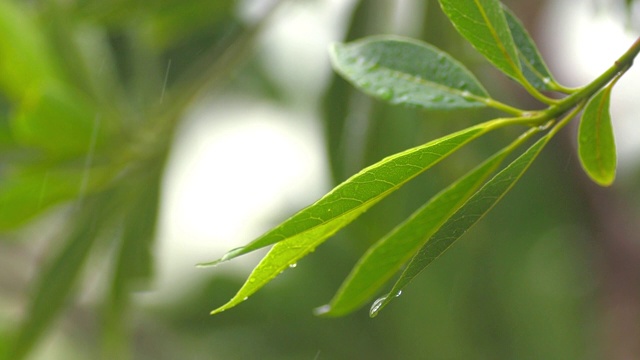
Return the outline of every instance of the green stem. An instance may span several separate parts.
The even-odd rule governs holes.
[[[517,116],[521,116],[526,113],[526,111],[518,108],[513,107],[498,101],[494,99],[475,95],[468,92],[463,92],[461,95],[467,99],[483,103],[490,107],[494,108],[509,114]]]
[[[613,65],[589,84],[581,88],[555,105],[550,107],[543,112],[546,114],[545,120],[554,118],[565,112],[582,101],[589,98],[614,79],[628,70],[632,65],[635,58],[640,51],[640,37],[632,45],[619,59],[615,61]]]
[[[523,71],[519,71],[520,78],[520,82],[527,91],[530,94],[536,99],[547,105],[553,105],[559,103],[561,100],[554,99],[547,96],[542,93],[532,85],[530,83],[526,78],[522,72]]]

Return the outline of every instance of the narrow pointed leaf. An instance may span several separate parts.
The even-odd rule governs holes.
[[[555,132],[550,132],[534,144],[525,152],[490,180],[459,209],[442,226],[426,243],[413,258],[393,287],[389,294],[399,294],[405,286],[425,268],[446,251],[457,240],[489,211],[513,186],[520,178],[543,149]],[[391,302],[396,296],[388,295],[375,301],[369,313],[372,317],[377,315],[379,311]]]
[[[503,11],[501,3],[497,0],[440,0],[441,7],[460,34],[468,40],[473,47],[505,74],[515,79],[521,79],[521,72],[518,54]]]
[[[337,231],[352,221],[373,205],[414,177],[435,164],[465,144],[503,123],[498,120],[472,127],[389,157],[363,170],[337,187],[314,204],[305,209],[245,247],[233,250],[212,265],[265,246],[278,242],[256,267],[238,293],[227,303],[211,312],[215,314],[235,306],[254,293],[288,267],[312,251]]]
[[[556,81],[551,74],[538,49],[535,43],[519,19],[508,9],[504,6],[504,13],[516,47],[523,74],[528,82],[538,90],[545,91],[557,89],[558,85]]]
[[[432,141],[423,145],[390,156],[362,170],[336,187],[315,203],[297,213],[279,225],[245,246],[230,251],[218,260],[202,264],[198,266],[212,266],[275,243],[287,240],[295,241],[310,238],[324,240],[352,221],[376,203],[422,172],[434,165],[464,145],[478,137],[504,124],[500,119],[471,127]]]
[[[483,99],[490,98],[486,91],[470,71],[446,53],[428,44],[414,40],[387,36],[383,37],[373,37],[346,44],[334,44],[330,50],[332,62],[336,71],[362,91],[374,97],[391,103],[417,106],[429,109],[447,109],[481,107],[485,106]]]
[[[593,181],[602,186],[608,186],[612,184],[615,178],[616,166],[617,160],[615,143],[609,110],[610,104],[610,96],[612,87],[609,86],[597,93],[588,103],[583,113],[578,132],[578,152],[581,163],[586,173],[590,176]]]
[[[371,247],[359,261],[329,304],[320,308],[318,315],[335,316],[341,316],[353,311],[365,304],[378,290],[385,283],[406,263],[454,212],[468,200],[498,167],[507,155],[532,134],[536,131],[532,130],[524,135],[436,195],[427,203],[419,209],[408,219]]]

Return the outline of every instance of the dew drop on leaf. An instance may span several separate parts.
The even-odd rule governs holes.
[[[379,298],[374,301],[370,309],[369,314],[370,317],[376,317],[384,301],[386,301],[388,295]]]
[[[321,316],[330,312],[331,310],[331,306],[328,304],[324,304],[326,305],[323,305],[314,309],[313,310],[313,314],[317,316]]]
[[[295,268],[297,265],[297,263],[291,263],[293,264],[289,264],[289,268]]]
[[[393,96],[393,92],[391,89],[387,88],[381,88],[376,91],[377,95],[383,100],[390,100]]]

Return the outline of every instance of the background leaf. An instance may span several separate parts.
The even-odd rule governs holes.
[[[602,186],[608,186],[612,184],[615,178],[616,166],[617,160],[614,136],[609,109],[612,84],[597,93],[589,102],[584,110],[578,131],[578,151],[581,164],[586,173],[590,176],[593,181]]]
[[[96,241],[102,226],[109,218],[108,211],[110,207],[106,204],[107,197],[88,200],[78,208],[78,215],[81,221],[76,223],[64,246],[38,274],[30,301],[26,312],[27,316],[18,331],[8,351],[6,359],[21,359],[27,354],[32,346],[43,334],[47,328],[65,307],[82,270],[89,253]]]
[[[472,46],[503,72],[514,79],[521,79],[520,61],[518,59],[518,54],[503,11],[501,3],[497,0],[440,0],[441,7],[460,34],[468,40]]]
[[[418,106],[429,109],[447,109],[481,107],[486,106],[481,100],[490,96],[474,76],[460,63],[444,52],[430,45],[414,40],[385,36],[387,37],[372,37],[346,44],[334,44],[330,52],[334,68],[357,87],[369,95],[394,104],[402,104]]]

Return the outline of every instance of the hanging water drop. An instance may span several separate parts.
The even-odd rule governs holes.
[[[373,318],[373,317],[377,316],[378,312],[382,308],[382,304],[387,300],[387,296],[383,296],[375,300],[372,305],[369,312],[369,316]]]
[[[396,298],[399,297],[401,294],[402,296],[402,290],[400,290],[394,295]]]
[[[331,306],[327,304],[316,308],[313,310],[313,314],[317,316],[321,316],[326,314],[330,312],[331,308]]]
[[[382,99],[383,100],[390,100],[393,96],[393,91],[389,88],[384,87],[379,89],[378,89],[376,93],[378,97]]]
[[[289,268],[295,268],[297,265],[297,263],[291,263],[293,264],[289,264]]]

